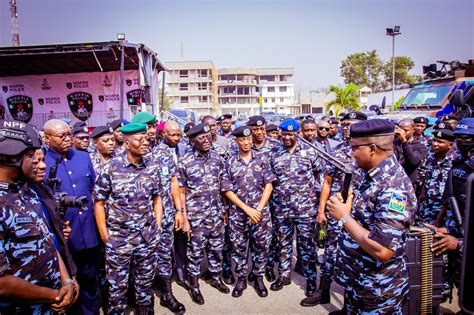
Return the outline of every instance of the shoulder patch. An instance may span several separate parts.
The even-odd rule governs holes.
[[[393,210],[400,213],[405,213],[406,204],[407,202],[407,198],[405,195],[395,192],[393,192],[390,199],[388,207],[389,210]]]

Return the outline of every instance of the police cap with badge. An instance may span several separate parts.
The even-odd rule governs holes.
[[[434,138],[445,140],[452,142],[455,140],[454,132],[448,129],[440,129],[432,133]]]
[[[380,119],[374,119],[362,121],[358,123],[351,124],[350,129],[350,138],[358,138],[369,137],[390,135],[394,135],[395,125],[388,120]]]
[[[4,159],[5,156],[12,157],[18,156],[29,149],[38,149],[42,147],[37,133],[33,126],[20,122],[16,121],[0,120],[0,164],[9,165],[20,166],[22,160],[21,158],[15,159]]]
[[[300,129],[300,125],[299,124],[296,120],[292,118],[287,118],[289,119],[285,119],[279,126],[279,128],[283,131],[296,132]]]
[[[77,126],[72,129],[72,134],[75,136],[80,134],[84,134],[89,135],[89,130],[87,126]]]
[[[202,123],[201,123],[192,127],[187,131],[186,135],[191,139],[196,137],[202,134],[207,133],[211,130],[210,129],[209,125]]]
[[[251,136],[251,128],[248,126],[241,126],[232,131],[232,135],[236,137],[237,138],[247,137]]]
[[[443,122],[440,122],[436,124],[433,127],[434,130],[437,130],[444,129],[453,131],[454,129],[451,124],[447,124]]]
[[[278,126],[275,124],[269,124],[266,126],[266,130],[267,132],[278,131]]]
[[[255,126],[259,127],[260,126],[264,126],[266,121],[264,117],[257,115],[253,116],[252,116],[248,119],[247,126]]]
[[[352,111],[347,113],[341,118],[341,121],[350,120],[364,121],[367,120],[367,115],[361,112]]]
[[[121,119],[117,119],[110,122],[109,126],[114,130],[116,130],[118,128],[122,127],[127,124]]]
[[[232,114],[228,113],[227,114],[223,114],[218,117],[217,120],[219,122],[220,122],[227,119],[231,120],[232,118]]]
[[[131,122],[134,123],[146,124],[147,125],[156,123],[156,117],[150,113],[146,112],[139,112],[132,118]]]
[[[92,131],[91,136],[91,138],[94,139],[98,138],[102,136],[109,135],[113,134],[114,129],[110,126],[98,126]]]
[[[427,125],[428,124],[428,120],[424,117],[420,116],[413,119],[413,120],[415,124],[423,124]]]

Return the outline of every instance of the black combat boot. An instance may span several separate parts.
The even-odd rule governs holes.
[[[271,284],[270,289],[273,291],[278,291],[282,289],[283,287],[288,285],[291,284],[291,278],[289,277],[279,277],[275,282]]]
[[[201,279],[205,281],[209,281],[212,277],[212,273],[208,270],[207,270],[201,275]]]
[[[260,297],[264,297],[268,296],[268,291],[263,281],[263,277],[261,276],[257,276],[255,277],[254,288],[255,290]]]
[[[235,283],[235,279],[231,270],[230,269],[228,270],[223,270],[222,274],[223,276],[223,281],[227,284],[233,284]]]
[[[222,293],[226,294],[230,293],[230,289],[223,283],[219,273],[213,275],[210,281],[210,285],[215,288]]]
[[[265,278],[266,276],[267,281],[272,282],[276,280],[276,277],[272,267],[267,266],[266,269],[265,274]]]
[[[322,278],[320,282],[320,286],[316,293],[304,299],[299,304],[306,307],[313,306],[320,304],[325,304],[330,303],[330,292],[331,280],[326,279]]]
[[[192,300],[197,304],[201,305],[204,304],[204,299],[201,293],[199,286],[199,276],[190,276],[190,282],[188,291],[190,295]]]
[[[246,277],[239,277],[237,280],[236,286],[234,288],[232,292],[232,296],[238,298],[236,297],[240,297],[243,293],[243,292],[247,287],[247,281]]]
[[[248,281],[250,282],[254,282],[255,280],[255,274],[254,276],[253,272],[250,272],[248,275]]]
[[[138,305],[138,315],[153,315],[154,313],[154,306],[152,305]]]
[[[175,297],[172,292],[171,279],[163,278],[162,279],[162,288],[161,292],[160,305],[165,307],[169,309],[171,312],[176,313],[183,313],[185,312],[185,308],[183,304],[178,301]]]

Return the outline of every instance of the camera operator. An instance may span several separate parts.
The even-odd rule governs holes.
[[[68,244],[73,260],[77,267],[77,277],[81,290],[78,302],[73,306],[74,310],[86,314],[95,314],[98,310],[98,289],[97,276],[99,260],[99,237],[94,216],[91,193],[95,183],[95,172],[88,153],[72,149],[72,134],[69,126],[61,120],[53,119],[46,122],[44,126],[45,140],[49,148],[45,155],[45,161],[47,166],[46,175],[50,172],[52,166],[57,165],[56,177],[61,180],[60,190],[72,197],[86,196],[88,200],[88,210],[84,211],[80,208],[67,207],[64,219],[70,221],[72,232]]]
[[[36,193],[24,182],[28,178],[33,178],[37,172],[42,173],[37,166],[41,163],[35,153],[40,147],[38,135],[32,126],[14,121],[0,121],[0,203],[2,207],[0,214],[0,314],[35,313],[48,313],[52,310],[62,312],[71,305],[75,294],[76,284],[70,277],[56,245],[58,239],[51,231],[42,209],[41,201]]]

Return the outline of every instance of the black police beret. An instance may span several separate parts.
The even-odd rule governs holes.
[[[342,117],[341,121],[348,120],[356,120],[363,121],[367,120],[367,115],[361,112],[358,112],[352,111],[348,113],[347,113]]]
[[[113,128],[110,126],[99,126],[95,127],[91,134],[91,138],[95,139],[104,135],[112,134],[113,132]]]
[[[184,133],[186,134],[190,129],[196,125],[194,122],[189,122],[185,124],[183,128]]]
[[[417,124],[415,123],[427,124],[428,122],[428,121],[425,117],[419,116],[421,117],[417,117],[413,119],[414,123]]]
[[[86,122],[80,121],[76,122],[75,122],[72,127],[72,128],[81,127],[85,127],[87,126]]]
[[[334,117],[332,117],[329,119],[329,123],[332,124],[339,124],[339,120]]]
[[[251,135],[251,128],[248,126],[241,126],[232,131],[232,135],[236,137],[236,138],[247,137]]]
[[[16,121],[0,120],[0,155],[13,156],[17,155],[28,149],[39,149],[41,145],[38,134],[32,125],[31,125]]]
[[[454,141],[455,139],[455,137],[453,131],[446,129],[439,129],[433,133],[433,137],[441,139],[450,141]]]
[[[454,128],[451,124],[447,124],[443,122],[439,122],[439,123],[433,126],[433,129],[437,130],[441,129],[452,130],[450,131],[454,130]]]
[[[266,121],[264,117],[257,115],[255,116],[251,116],[248,121],[247,124],[249,126],[264,126]]]
[[[88,128],[87,126],[84,126],[80,127],[76,127],[72,129],[72,133],[73,135],[80,134],[88,134],[89,132]]]
[[[370,119],[372,120],[367,120],[356,123],[350,125],[350,138],[356,138],[374,136],[388,135],[393,134],[395,129],[395,125],[391,122],[387,120],[381,119]]]
[[[461,119],[458,115],[454,114],[450,114],[448,115],[444,115],[439,118],[441,118],[440,121],[451,120],[459,121]]]
[[[232,114],[230,113],[226,113],[228,114],[223,114],[217,118],[217,122],[218,120],[219,122],[226,119],[232,119]]]
[[[115,120],[111,122],[110,122],[109,126],[114,130],[118,128],[123,127],[125,124],[123,120],[122,119],[118,119],[116,120]]]
[[[278,126],[275,124],[268,124],[266,127],[266,131],[269,132],[273,131],[278,130]]]
[[[206,133],[210,131],[210,129],[209,125],[201,123],[192,127],[188,130],[186,134],[189,138],[193,138],[201,134]]]

